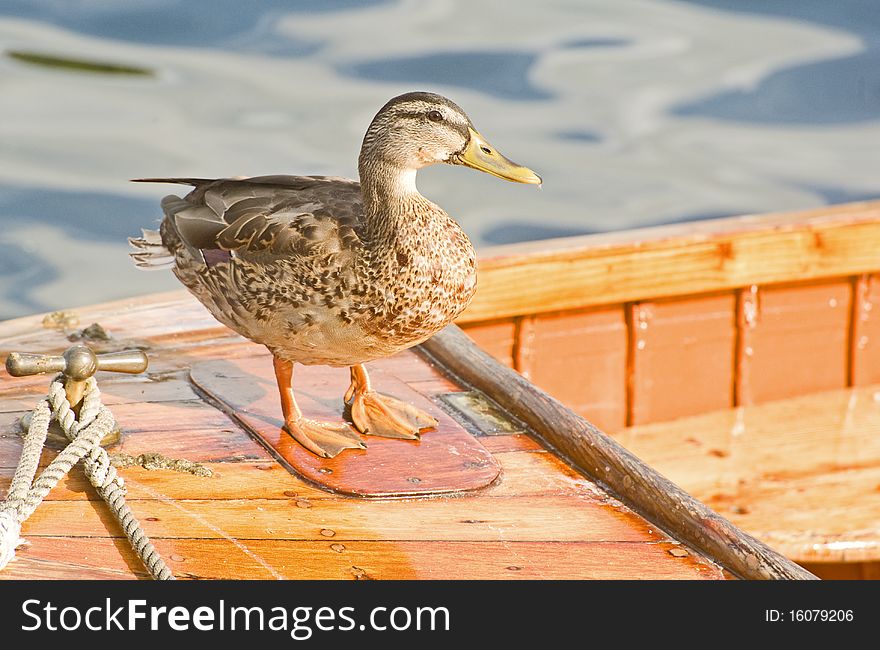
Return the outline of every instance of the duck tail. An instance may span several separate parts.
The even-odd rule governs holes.
[[[210,179],[196,178],[138,178],[136,179],[131,179],[131,182],[144,183],[156,183],[177,184],[190,185],[195,187],[212,182]]]
[[[163,243],[160,233],[156,231],[143,229],[141,238],[129,238],[129,243],[135,250],[129,253],[137,267],[146,270],[161,270],[173,266],[175,261],[173,254]]]

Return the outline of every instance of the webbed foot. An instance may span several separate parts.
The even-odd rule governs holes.
[[[345,449],[365,449],[366,446],[357,433],[344,423],[321,422],[301,417],[296,420],[288,421],[283,428],[296,440],[312,453],[324,458],[333,458]]]
[[[352,420],[359,431],[366,434],[392,438],[411,439],[419,439],[421,430],[437,427],[438,421],[427,413],[398,399],[372,391],[355,393],[351,407]]]

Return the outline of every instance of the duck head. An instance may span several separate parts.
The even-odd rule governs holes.
[[[542,180],[535,172],[506,158],[477,131],[467,114],[455,103],[440,95],[426,92],[411,92],[391,99],[379,110],[366,132],[360,155],[360,170],[362,179],[371,166],[382,165],[398,170],[403,174],[437,163],[464,165],[509,181],[531,184],[541,184]]]

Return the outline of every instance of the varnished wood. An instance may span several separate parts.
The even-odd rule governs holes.
[[[850,562],[848,563],[804,563],[805,567],[823,579],[829,580],[880,580],[880,562]]]
[[[253,348],[220,327],[186,294],[177,293],[76,309],[82,327],[98,320],[113,337],[94,346],[104,351],[142,345],[151,357],[151,374],[122,380],[98,377],[109,404],[123,428],[122,442],[108,451],[133,455],[155,452],[200,463],[211,476],[129,467],[118,470],[126,481],[131,506],[178,577],[185,578],[577,578],[653,578],[722,579],[729,576],[697,551],[679,558],[681,545],[523,434],[480,435],[479,440],[502,469],[501,479],[467,496],[368,500],[340,495],[287,471],[231,417],[209,404],[188,381],[191,366],[219,361],[231,369],[253,357]],[[30,542],[0,578],[143,578],[142,569],[96,495],[76,470],[55,489],[22,531]],[[22,443],[15,430],[18,417],[44,393],[49,377],[15,381],[0,373],[0,491],[8,484]],[[426,396],[467,390],[415,353],[375,363],[374,384],[381,390],[388,378]],[[0,324],[0,350],[58,351],[68,346],[68,331],[43,328],[40,316]],[[281,418],[268,360],[266,399],[273,403],[273,418]],[[341,392],[328,405],[318,398],[313,404],[339,414]],[[327,389],[320,374],[313,376],[318,396]],[[56,452],[46,451],[42,460],[44,466]]]
[[[859,275],[853,278],[852,295],[851,333],[849,343],[850,352],[849,367],[849,377],[850,385],[857,386],[880,382],[880,305],[880,273]]]
[[[715,220],[492,248],[483,252],[479,289],[472,307],[457,321],[484,349],[610,432],[626,424],[645,423],[689,415],[724,405],[753,404],[814,391],[880,381],[879,332],[872,310],[878,296],[876,276],[880,266],[880,200],[790,213]],[[626,317],[627,342],[612,342],[588,379],[572,380],[572,358],[578,356],[583,330],[577,319],[592,309],[620,310]],[[701,303],[734,300],[733,314],[714,308],[715,318],[706,320]],[[638,329],[648,324],[638,315],[655,312],[668,331]],[[669,341],[673,327],[681,345],[669,345],[667,359],[658,353],[656,336]],[[541,335],[541,324],[555,321],[558,328],[550,340]],[[688,391],[673,388],[679,381],[690,384]],[[664,310],[681,314],[666,320]],[[541,373],[541,365],[555,370]]]
[[[171,471],[149,470],[135,466],[123,469],[128,482],[128,499],[132,501],[149,500],[160,494],[170,499],[222,500],[249,499],[276,500],[287,502],[298,499],[317,500],[340,500],[339,496],[289,473],[278,463],[267,459],[235,462],[206,462],[202,464],[212,473],[208,477]],[[498,451],[493,455],[503,468],[505,480],[496,482],[481,494],[486,497],[535,497],[556,494],[578,495],[590,503],[601,503],[605,497],[599,492],[591,489],[589,482],[551,453],[537,447],[523,445],[506,451]],[[88,487],[88,482],[80,472],[67,475],[45,499],[49,501],[99,501],[100,497]],[[8,488],[15,467],[0,467],[0,490]],[[501,436],[523,440],[527,436]]]
[[[876,243],[880,204],[871,202],[794,214],[725,220],[494,249],[481,262],[480,288],[473,308],[462,320],[504,363],[517,368],[611,431],[620,429],[619,411],[626,408],[627,372],[629,368],[631,421],[649,422],[718,406],[723,385],[731,389],[733,404],[754,403],[852,383],[861,386],[876,382],[876,339],[872,307],[876,303],[874,274],[880,267]],[[150,383],[119,385],[119,395],[108,385],[108,400],[133,429],[121,445],[129,453],[154,449],[145,435],[169,420],[202,420],[202,407],[182,373],[200,360],[246,358],[240,339],[210,320],[193,300],[177,292],[146,302],[127,300],[82,311],[79,328],[99,320],[115,338],[96,346],[103,352],[137,344],[157,352]],[[704,344],[685,331],[668,350],[669,357],[641,358],[635,353],[639,305],[663,306],[647,329],[650,336],[667,336],[650,325],[663,323],[669,314],[671,331],[678,327],[676,311],[701,302],[711,292],[716,296],[754,297],[756,317],[751,324],[731,313],[736,329],[731,378],[695,376],[709,369],[688,363],[688,344],[695,350]],[[230,420],[207,416],[189,439],[161,439],[163,451],[222,466],[227,460],[271,464],[271,456]],[[0,324],[0,348],[60,351],[69,345],[68,331],[47,330],[38,316]],[[0,424],[10,424],[41,395],[41,384],[8,384],[0,372]],[[595,310],[634,314],[608,343],[578,360],[580,345],[598,343],[601,332],[585,331],[581,318]],[[409,363],[395,370],[413,390],[429,395],[460,388],[432,367]],[[848,482],[870,491],[871,468],[856,467],[832,472],[833,482],[804,476],[846,502]],[[836,544],[859,543],[860,526],[869,524],[870,512],[855,506],[836,513]],[[538,448],[526,435],[481,438],[492,455],[532,453]],[[695,335],[716,342],[719,350],[729,345],[729,325],[720,309]],[[708,503],[740,524],[739,506],[720,493],[706,496]],[[823,568],[833,559],[871,565],[851,551],[817,557]],[[820,459],[837,454],[821,436],[806,452]],[[17,439],[0,437],[0,456],[16,451]],[[636,418],[639,393],[656,401]],[[709,459],[724,459],[725,450],[712,447]],[[590,369],[589,376],[576,377],[572,368]],[[617,374],[624,384],[596,379]],[[797,512],[796,496],[794,502],[777,504]],[[160,315],[174,313],[174,328]],[[791,489],[810,489],[792,478]],[[712,399],[689,399],[704,390]],[[138,408],[141,397],[156,408]],[[742,462],[763,463],[759,454]],[[673,390],[676,380],[685,382],[681,390]],[[504,303],[502,311],[493,310],[492,303]]]
[[[506,319],[493,322],[474,322],[468,324],[468,332],[479,345],[508,367],[515,367],[515,357],[519,352],[519,341],[517,337],[517,324],[514,319]]]
[[[756,309],[752,321],[742,319],[743,341],[740,351],[744,358],[740,364],[738,404],[747,405],[847,386],[848,376],[851,306],[851,282],[844,280],[791,286],[759,287],[755,293]]]
[[[427,398],[396,378],[393,367],[397,359],[413,354],[408,352],[387,361],[372,373],[377,387],[426,411],[440,421],[436,429],[425,432],[420,440],[411,441],[371,436],[363,437],[368,448],[349,450],[331,459],[320,458],[303,448],[284,430],[275,389],[271,357],[260,345],[241,343],[250,348],[252,356],[197,363],[191,371],[192,380],[252,434],[283,464],[304,477],[339,493],[363,496],[394,496],[399,497],[472,491],[484,488],[497,479],[501,469],[490,453],[460,425]],[[349,384],[348,370],[300,366],[297,371],[297,399],[306,418],[343,422],[343,396]]]
[[[587,507],[588,495],[551,495],[484,498],[465,502],[456,498],[419,499],[406,502],[405,508],[395,500],[359,500],[356,507],[352,502],[335,499],[309,500],[306,508],[302,499],[274,500],[250,499],[246,508],[236,499],[180,500],[170,503],[164,500],[130,503],[131,508],[142,517],[142,525],[149,538],[218,538],[283,540],[321,540],[331,536],[336,540],[385,540],[530,541],[545,541],[550,530],[555,541],[591,541],[652,542],[670,538],[648,523],[634,526],[631,518],[603,505],[601,497],[593,502],[596,507]],[[109,528],[109,536],[125,539],[123,531],[113,529],[111,515],[97,503],[85,510],[78,501],[47,501],[28,520],[26,536],[94,537],[97,531]]]
[[[798,562],[868,562],[880,560],[880,420],[880,385],[809,395],[627,429],[616,435],[617,441],[729,520]]]
[[[808,211],[713,220],[493,248],[485,252],[480,264],[479,289],[470,307],[458,321],[463,324],[633,301],[732,290],[751,285],[795,282],[875,272],[880,266],[880,201],[826,207]]]
[[[554,396],[604,430],[618,430],[626,423],[626,403],[627,331],[623,308],[617,308],[578,310],[562,313],[539,314],[528,319],[529,335],[520,335],[517,369],[538,386],[552,386]],[[521,333],[525,328],[526,319],[521,319]],[[490,354],[491,349],[481,346]]]
[[[735,322],[736,326],[732,383],[733,387],[732,404],[736,406],[753,402],[753,396],[749,379],[752,375],[751,367],[754,356],[753,334],[757,321],[760,307],[759,296],[759,288],[756,284],[735,291]]]
[[[426,353],[446,367],[464,382],[483,391],[530,427],[534,433],[586,475],[607,485],[626,503],[678,538],[708,554],[730,571],[742,577],[811,579],[815,577],[774,550],[736,527],[638,459],[634,455],[553,398],[529,383],[517,373],[503,366],[477,346],[457,327],[451,326],[421,346]]]
[[[557,542],[551,545],[538,542],[487,541],[478,543],[449,541],[335,541],[332,537],[315,541],[283,540],[236,540],[236,544],[224,539],[154,539],[155,546],[178,577],[196,579],[222,579],[233,575],[245,579],[316,579],[347,580],[370,579],[470,579],[477,575],[490,579],[615,579],[639,566],[639,577],[645,579],[722,579],[726,577],[719,569],[693,553],[678,557],[682,546],[669,542],[657,542],[651,562],[644,563],[642,545],[625,542]],[[144,576],[129,548],[116,540],[58,537],[37,537],[20,553],[20,558],[0,573],[0,578],[23,579],[39,575],[45,578],[121,579]]]
[[[735,297],[729,293],[658,301],[645,301],[634,304],[632,308],[630,349],[632,373],[630,424],[668,420],[677,417],[733,406],[733,372],[736,335],[735,318]]]

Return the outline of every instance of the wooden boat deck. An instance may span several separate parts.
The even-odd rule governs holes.
[[[480,260],[480,290],[458,324],[487,351],[612,436],[643,460],[738,526],[825,578],[880,577],[880,452],[876,440],[880,372],[880,200],[788,213],[730,218],[499,247]]]
[[[211,476],[134,466],[119,469],[128,487],[131,507],[177,578],[319,578],[342,579],[430,578],[548,578],[723,579],[729,574],[647,522],[514,426],[473,428],[482,415],[472,412],[468,426],[502,472],[489,486],[467,492],[404,498],[362,498],[329,491],[288,471],[235,420],[212,404],[188,377],[192,365],[220,359],[237,368],[265,352],[219,325],[188,294],[177,292],[76,310],[78,325],[29,317],[0,324],[0,356],[10,351],[57,353],[68,347],[79,329],[97,321],[112,338],[86,341],[98,352],[137,346],[147,350],[151,363],[146,375],[127,377],[98,373],[103,398],[123,428],[123,440],[108,451],[133,457],[153,454],[190,461],[209,471]],[[75,468],[24,525],[22,534],[31,544],[18,550],[18,558],[0,573],[0,578],[133,578],[147,575],[103,504]],[[0,371],[0,490],[8,486],[21,447],[16,420],[46,393],[49,376],[15,379]],[[439,395],[467,391],[414,351],[374,364],[378,376],[402,383],[437,406]],[[346,371],[322,371],[297,381],[324,394],[337,393],[339,410]],[[404,446],[421,443],[391,441]]]
[[[877,576],[877,563],[880,558],[880,398],[880,385],[874,385],[807,395],[624,429],[615,436],[618,441],[701,501],[780,552],[817,573],[831,577]],[[850,571],[825,565],[853,564]]]

